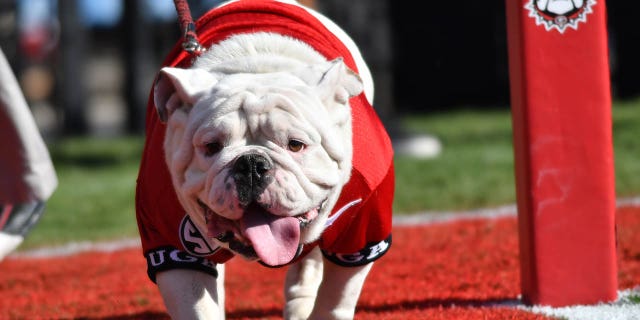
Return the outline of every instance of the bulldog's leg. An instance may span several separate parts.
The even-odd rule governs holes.
[[[319,288],[317,298],[312,312],[309,319],[353,319],[357,302],[363,285],[368,274],[373,264],[373,262],[363,266],[355,267],[343,267],[335,264],[323,258],[324,264],[323,278]]]
[[[323,266],[322,255],[318,247],[317,247],[298,262],[290,266],[287,272],[285,283],[285,297],[286,303],[284,309],[284,318],[289,320],[298,319],[307,319],[313,308],[317,293],[322,277]]]
[[[221,290],[224,279],[224,266],[219,264],[217,267],[219,275],[217,279],[210,275],[199,271],[184,269],[175,269],[157,273],[157,283],[168,312],[172,319],[176,320],[185,319],[224,319],[224,291]]]

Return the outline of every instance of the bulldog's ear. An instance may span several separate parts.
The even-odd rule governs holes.
[[[217,82],[217,78],[211,73],[202,69],[185,69],[169,67],[164,67],[157,76],[154,87],[154,103],[161,121],[166,122],[169,116],[177,109],[183,106],[191,106]]]
[[[343,63],[343,58],[339,57],[327,63],[319,65],[312,66],[311,70],[313,70],[310,75],[303,76],[303,80],[305,80],[311,85],[315,85],[318,93],[321,99],[325,100],[333,97],[337,102],[342,104],[347,103],[349,98],[360,94],[363,90],[363,83],[360,77]]]

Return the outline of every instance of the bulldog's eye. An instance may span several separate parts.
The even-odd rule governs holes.
[[[221,151],[223,147],[221,143],[217,142],[209,142],[211,143],[207,143],[204,147],[204,150],[205,156],[209,157],[214,155]]]
[[[298,152],[302,151],[305,147],[305,144],[298,140],[293,139],[289,140],[287,148],[291,151],[294,152]]]

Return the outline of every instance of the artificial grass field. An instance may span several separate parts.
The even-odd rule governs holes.
[[[517,305],[520,292],[517,229],[516,217],[512,215],[507,217],[471,219],[424,225],[400,225],[393,228],[394,241],[390,251],[375,264],[363,289],[356,313],[356,319],[438,319],[461,320],[489,319],[493,320],[510,319],[528,320],[559,319],[536,313]],[[62,256],[34,258],[12,257],[0,263],[0,319],[168,319],[160,296],[155,286],[146,276],[146,264],[138,247],[104,252],[85,252]],[[226,307],[228,319],[281,319],[285,268],[271,269],[235,258],[226,264]],[[630,206],[617,209],[619,284],[621,290],[640,286],[640,207]],[[640,320],[640,296],[634,294],[624,314],[602,320]]]

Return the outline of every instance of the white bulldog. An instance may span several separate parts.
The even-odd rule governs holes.
[[[365,88],[362,79],[339,58],[329,60],[308,44],[292,37],[272,32],[254,32],[232,35],[208,48],[189,68],[166,67],[161,69],[153,90],[153,101],[160,119],[166,126],[163,148],[166,163],[177,198],[196,228],[201,231],[210,247],[222,248],[248,260],[256,260],[267,266],[290,265],[286,276],[284,318],[289,319],[352,319],[359,295],[373,261],[347,267],[328,261],[314,244],[338,215],[330,219],[343,188],[350,181],[352,170],[352,114],[350,98],[361,94]],[[217,264],[218,277],[188,268],[164,268],[157,273],[156,281],[170,315],[175,319],[224,319],[223,264]],[[385,245],[370,252],[372,257],[389,248]],[[372,92],[372,82],[366,78],[368,93]],[[369,77],[367,69],[359,71]]]

